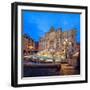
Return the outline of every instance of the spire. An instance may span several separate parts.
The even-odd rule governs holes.
[[[58,32],[62,32],[62,28],[58,28],[57,31]]]
[[[51,25],[50,32],[56,31],[54,30],[56,29],[52,26]]]

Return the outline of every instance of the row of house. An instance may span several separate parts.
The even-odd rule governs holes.
[[[26,56],[27,55],[31,54],[31,51],[35,50],[35,42],[31,37],[26,34],[23,35],[22,43],[23,45],[22,44],[23,48],[23,52]]]

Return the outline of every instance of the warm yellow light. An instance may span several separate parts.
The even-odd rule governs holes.
[[[64,40],[63,44],[65,45],[66,43]]]
[[[29,49],[33,49],[33,46],[29,46]]]
[[[65,41],[67,42],[69,40],[66,39]]]
[[[70,45],[73,43],[69,42],[69,46]]]

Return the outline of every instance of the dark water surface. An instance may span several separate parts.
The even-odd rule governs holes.
[[[34,64],[30,63],[27,63],[29,64],[24,64],[23,69],[23,76],[26,77],[30,77],[43,76],[47,76],[60,75],[60,65],[56,64],[38,64],[32,63]]]

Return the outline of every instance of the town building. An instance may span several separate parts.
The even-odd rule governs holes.
[[[62,31],[62,28],[57,28],[59,29],[55,30],[54,27],[51,27],[49,31],[49,32],[46,33],[45,36],[40,39],[39,44],[39,51],[50,51],[50,49],[52,49],[56,52],[54,53],[58,52],[62,53],[63,52],[67,59],[69,57],[70,59],[70,54],[71,56],[73,52],[74,53],[76,46],[76,30],[74,29],[66,31]]]
[[[35,42],[31,37],[26,34],[24,34],[22,39],[22,43],[23,51],[24,55],[28,55],[32,54],[32,51],[35,50]]]
[[[71,43],[74,48],[76,44],[76,38],[75,40],[76,36],[76,30],[71,30],[62,32],[62,29],[60,28],[57,30],[55,30],[52,26],[50,30],[50,31],[46,33],[44,37],[41,38],[39,42],[39,50],[43,50],[53,48],[58,50],[59,49],[63,47],[61,46],[65,46],[64,45],[67,41],[68,45],[70,44],[71,46]]]

